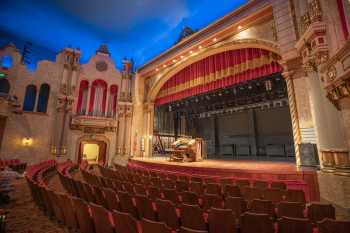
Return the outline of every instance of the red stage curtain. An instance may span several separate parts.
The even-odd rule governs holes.
[[[345,13],[345,8],[343,0],[337,0],[337,4],[340,17],[342,28],[345,39],[348,39],[349,35],[348,27],[347,25],[347,21]]]
[[[78,99],[77,106],[77,110],[76,110],[78,114],[81,112],[83,106],[82,105],[83,95],[84,91],[88,89],[89,82],[86,80],[82,80],[80,83]]]
[[[176,74],[165,83],[158,94],[156,101],[157,106],[200,94],[226,87],[239,83],[255,79],[275,73],[281,72],[282,68],[277,62],[278,56],[268,51],[256,48],[245,48],[247,49],[232,50],[213,55],[203,59],[188,66]]]

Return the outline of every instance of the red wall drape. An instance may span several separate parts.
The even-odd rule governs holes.
[[[86,80],[82,80],[80,83],[78,99],[77,106],[77,110],[76,110],[78,114],[81,112],[83,105],[82,107],[83,94],[85,90],[89,90],[88,89],[89,82]]]
[[[348,39],[349,35],[348,27],[347,23],[347,19],[345,13],[345,8],[343,0],[337,0],[337,4],[340,17],[342,28],[342,29],[345,39]]]
[[[107,84],[104,80],[98,79],[96,80],[94,80],[91,87],[90,101],[89,106],[89,113],[92,113],[94,104],[95,90],[98,85],[102,85],[104,88],[103,97],[102,106],[102,110],[105,111],[106,106],[107,88]]]
[[[245,48],[247,49],[231,50],[210,56],[192,64],[180,71],[168,80],[163,86],[158,94],[156,101],[157,106],[168,103],[214,90],[230,86],[239,83],[255,79],[282,71],[281,66],[277,63],[278,56],[272,52],[256,48]]]

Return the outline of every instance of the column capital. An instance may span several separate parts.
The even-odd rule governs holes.
[[[282,75],[285,79],[289,79],[293,78],[293,76],[295,72],[293,71],[286,71],[282,73]]]

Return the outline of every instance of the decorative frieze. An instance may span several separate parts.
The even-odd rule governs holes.
[[[100,117],[82,116],[72,116],[70,124],[70,128],[74,130],[81,130],[87,133],[103,134],[107,131],[109,132],[113,132],[116,130],[117,126],[117,122],[115,119],[109,118]]]

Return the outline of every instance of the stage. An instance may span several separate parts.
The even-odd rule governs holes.
[[[128,165],[132,167],[146,168],[150,170],[202,176],[209,176],[218,178],[227,177],[232,177],[238,179],[244,179],[259,180],[274,181],[279,180],[285,182],[290,189],[302,189],[305,193],[308,201],[319,201],[320,197],[316,170],[312,169],[303,169],[301,170],[296,167],[295,163],[289,162],[238,160],[237,161],[229,160],[205,160],[198,162],[183,163],[179,162],[169,162],[166,157],[153,157],[149,158],[134,158],[130,159]]]

